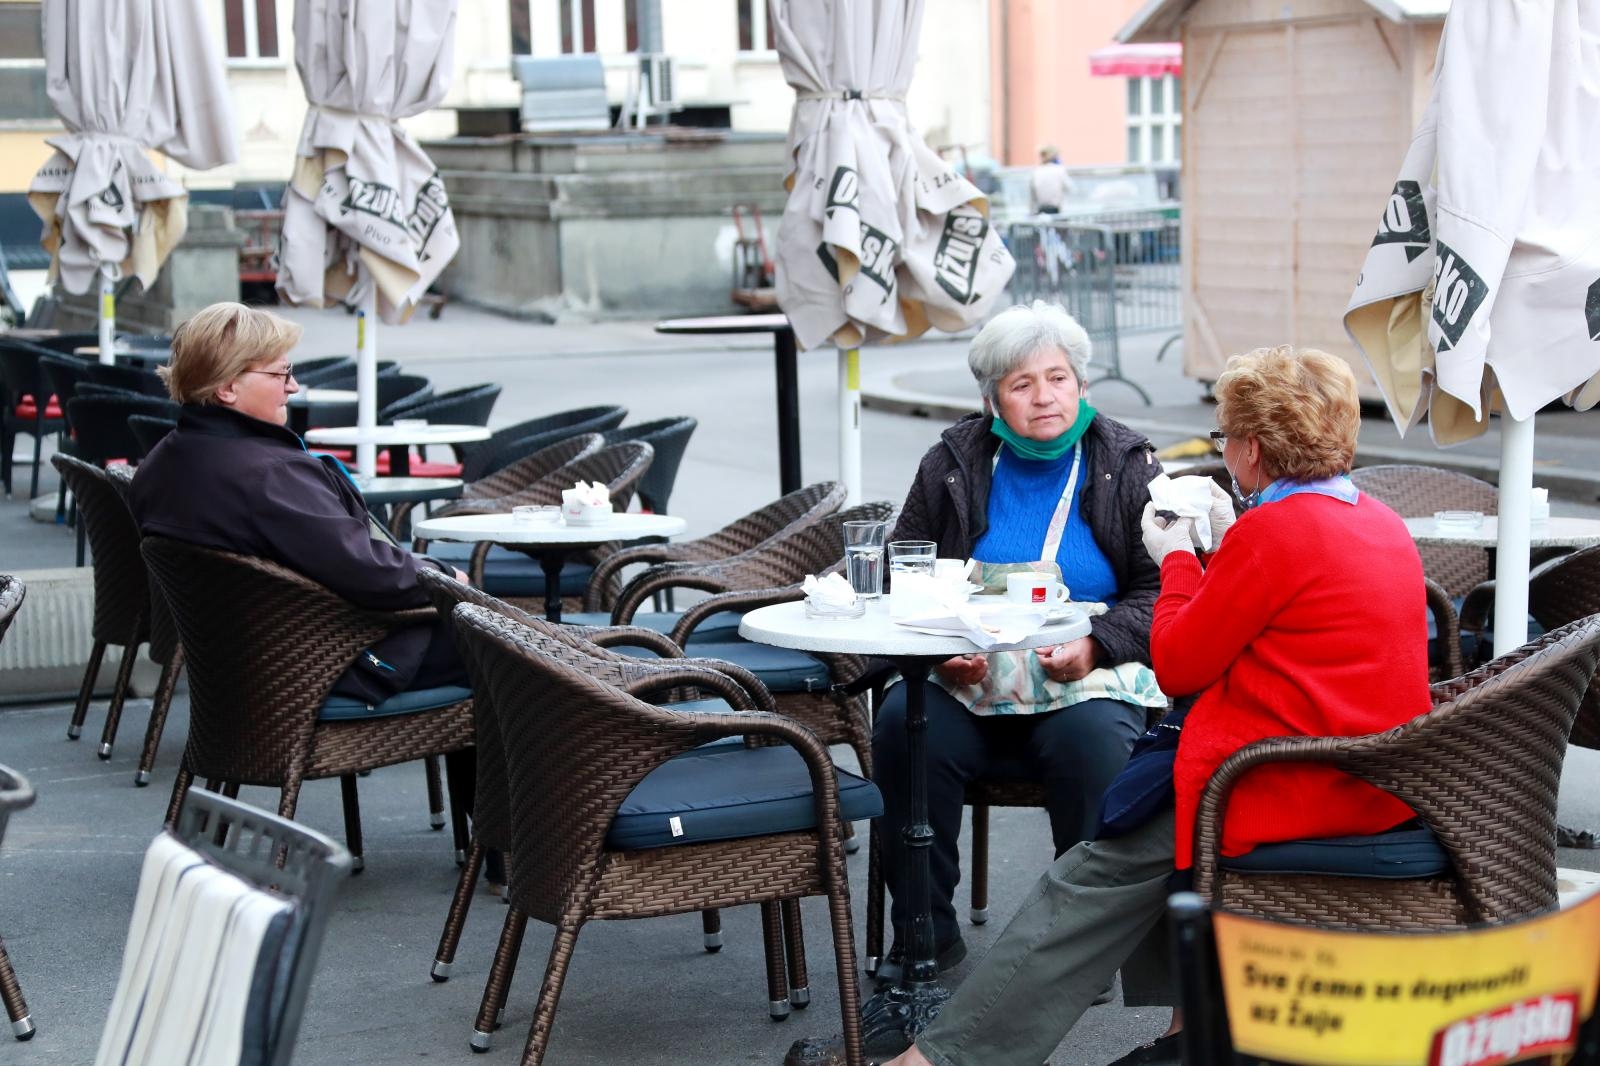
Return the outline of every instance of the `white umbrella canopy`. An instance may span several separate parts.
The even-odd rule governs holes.
[[[1345,315],[1346,330],[1362,350],[1402,435],[1426,414],[1435,444],[1456,444],[1486,432],[1491,411],[1502,415],[1500,540],[1497,564],[1496,654],[1525,641],[1533,418],[1540,408],[1559,399],[1586,410],[1600,400],[1600,195],[1600,7],[1587,0],[1522,0],[1514,3],[1452,4],[1441,41],[1430,102],[1406,156]]]
[[[52,272],[69,292],[84,293],[99,274],[133,274],[147,289],[186,228],[186,191],[148,158],[153,149],[193,169],[207,169],[237,160],[237,148],[221,53],[208,29],[201,0],[46,0],[42,11],[48,94],[68,132],[46,141],[57,150],[29,184],[29,201],[46,224],[41,243],[52,253]]]
[[[987,197],[926,145],[910,126],[905,102],[918,50],[924,0],[770,0],[775,41],[786,80],[798,93],[787,141],[791,168],[784,182],[790,194],[779,229],[776,259],[776,296],[803,349],[831,341],[840,348],[840,476],[851,502],[859,502],[860,396],[856,345],[917,337],[932,326],[953,332],[983,319],[1006,288],[1015,264],[989,221]]]
[[[359,303],[374,284],[377,310],[385,322],[403,321],[460,247],[445,188],[432,162],[397,121],[439,105],[451,82],[456,14],[455,0],[298,0],[294,22],[296,63],[309,104],[284,205],[285,213],[276,284],[283,297],[296,304]]]

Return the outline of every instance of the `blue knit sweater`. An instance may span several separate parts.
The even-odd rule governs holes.
[[[974,557],[986,563],[1038,562],[1051,518],[1070,475],[1075,449],[1056,460],[1033,460],[1017,457],[1008,446],[1001,445],[987,504],[988,528],[974,546]],[[1080,468],[1071,508],[1056,559],[1073,600],[1081,602],[1103,602],[1110,606],[1117,601],[1116,581],[1110,562],[1094,539],[1081,511],[1082,492],[1092,472]]]

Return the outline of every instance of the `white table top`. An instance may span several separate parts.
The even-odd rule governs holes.
[[[420,426],[379,425],[364,435],[358,427],[338,427],[314,429],[307,433],[305,439],[312,444],[344,446],[370,443],[381,446],[467,443],[487,440],[491,434],[487,428],[478,426],[447,424],[432,424]]]
[[[311,387],[306,387],[289,397],[288,403],[309,404],[355,404],[360,400],[357,390]]]
[[[684,519],[672,516],[628,513],[613,514],[607,522],[591,525],[572,525],[546,521],[534,522],[516,521],[511,513],[495,513],[425,519],[414,526],[413,535],[421,539],[471,542],[488,541],[506,544],[551,545],[583,545],[656,536],[669,537],[682,533],[688,525]]]
[[[376,476],[371,478],[353,475],[355,481],[364,496],[379,494],[395,496],[415,496],[419,499],[426,498],[441,498],[459,496],[465,484],[460,478],[403,476],[397,477]]]
[[[1403,519],[1417,545],[1496,548],[1498,541],[1498,521],[1496,516],[1485,516],[1475,529],[1440,528],[1433,517]],[[1530,547],[1564,547],[1577,548],[1600,544],[1600,520],[1570,517],[1552,517],[1530,527]]]
[[[805,651],[875,655],[890,657],[944,657],[975,653],[981,650],[969,639],[953,634],[946,636],[918,632],[894,623],[889,616],[889,596],[868,603],[865,615],[851,619],[814,619],[806,616],[804,600],[760,607],[744,615],[739,630],[741,637],[757,642]],[[999,650],[1053,646],[1089,635],[1090,625],[1087,616],[1075,608],[1069,608],[1067,620],[1048,625],[1024,640]]]

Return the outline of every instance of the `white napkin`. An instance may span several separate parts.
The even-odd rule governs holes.
[[[586,507],[595,508],[609,506],[609,493],[604,483],[594,482],[586,482],[579,480],[572,489],[563,490],[563,501],[569,503],[579,503]]]
[[[848,581],[839,573],[833,573],[820,578],[814,575],[807,575],[804,579],[802,588],[807,599],[819,607],[838,609],[853,606],[856,600],[856,594]]]
[[[987,651],[999,646],[1014,644],[1038,632],[1047,622],[1046,612],[1041,607],[1005,602],[978,603],[962,602],[922,614],[917,614],[895,619],[895,623],[917,631],[940,635],[959,634],[967,637],[981,649]]]
[[[1211,478],[1189,475],[1173,478],[1161,473],[1149,483],[1149,494],[1157,509],[1171,512],[1179,517],[1192,519],[1192,538],[1199,550],[1209,552],[1212,546],[1209,513],[1211,505]]]

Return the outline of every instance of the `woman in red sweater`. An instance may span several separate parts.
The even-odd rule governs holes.
[[[1185,717],[1175,711],[1155,732],[1180,733],[1168,793],[1131,766],[1103,801],[1100,839],[1075,846],[1051,866],[984,960],[897,1064],[1033,1066],[1045,1060],[1120,966],[1129,1006],[1176,1005],[1163,954],[1144,940],[1161,919],[1172,871],[1190,868],[1196,810],[1205,783],[1224,758],[1252,742],[1274,736],[1353,736],[1388,729],[1430,709],[1422,564],[1401,519],[1379,502],[1359,493],[1348,478],[1360,423],[1356,383],[1346,363],[1325,353],[1279,347],[1233,357],[1216,384],[1218,439],[1245,515],[1237,520],[1226,494],[1215,488],[1209,522],[1214,553],[1204,561],[1194,552],[1194,519],[1167,520],[1147,505],[1143,529],[1145,546],[1162,570],[1151,635],[1152,662],[1162,689],[1173,697],[1197,696]],[[1234,856],[1269,841],[1379,833],[1413,817],[1401,801],[1331,768],[1288,764],[1255,769],[1232,793],[1224,826],[1223,851]],[[1167,1034],[1126,1054],[1112,1066],[1180,1062],[1177,1014]]]

